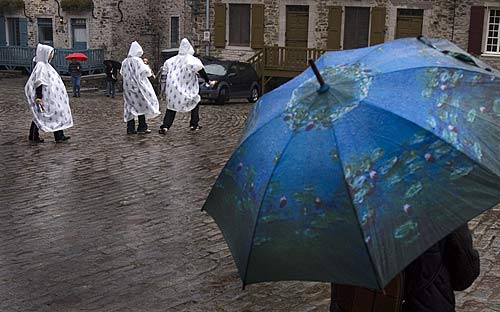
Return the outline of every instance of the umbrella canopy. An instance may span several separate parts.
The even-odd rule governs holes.
[[[108,65],[112,67],[112,68],[121,69],[121,63],[117,61],[113,60],[104,60],[103,63],[104,65]]]
[[[381,289],[414,259],[453,230],[500,201],[500,75],[446,40],[421,40],[411,37],[363,49],[325,53],[316,64],[329,87],[317,92],[319,85],[311,69],[261,98],[254,107],[238,146],[218,178],[203,207],[217,222],[230,248],[241,278],[245,284],[264,281],[293,280],[325,281]]]
[[[69,60],[76,59],[78,61],[85,61],[89,58],[84,54],[82,53],[73,53],[68,55],[64,58],[67,60]]]

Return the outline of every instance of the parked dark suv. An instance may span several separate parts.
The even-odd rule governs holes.
[[[218,104],[223,104],[231,98],[235,98],[240,97],[247,98],[249,102],[253,103],[260,97],[260,89],[259,80],[257,75],[251,64],[234,61],[221,61],[214,59],[201,59],[205,66],[205,70],[210,80],[214,80],[218,82],[214,87],[210,87],[200,80],[200,94],[203,99],[213,100]]]

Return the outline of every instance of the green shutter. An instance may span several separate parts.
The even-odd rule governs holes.
[[[252,4],[252,15],[251,44],[251,48],[258,49],[263,48],[264,44],[264,4]]]
[[[328,17],[328,27],[327,50],[341,50],[341,34],[342,12],[342,7],[330,7]]]
[[[371,15],[371,25],[370,44],[371,46],[382,43],[384,42],[385,34],[385,25],[386,11],[385,7],[373,7]]]
[[[24,46],[24,47],[28,46],[28,29],[27,25],[28,23],[26,18],[19,18],[19,23],[20,41],[20,46]]]
[[[215,26],[214,43],[215,47],[225,48],[226,38],[226,4],[222,4],[218,3],[220,4],[215,4],[215,18],[214,22]]]
[[[7,45],[6,38],[6,31],[5,22],[5,18],[4,16],[0,16],[0,46],[5,46]]]

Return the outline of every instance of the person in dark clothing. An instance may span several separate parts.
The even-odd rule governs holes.
[[[463,225],[427,250],[404,269],[402,275],[403,298],[399,304],[402,312],[455,312],[455,300],[454,291],[462,291],[469,287],[479,275],[480,269],[479,254],[473,247],[471,234],[467,225]],[[332,284],[331,312],[351,312],[355,306],[357,311],[384,311],[377,308],[376,304],[365,310],[359,308],[359,306],[366,306],[365,302],[355,302],[355,296],[351,295],[357,291],[359,287],[339,285]],[[343,292],[337,292],[339,288]]]
[[[118,71],[116,67],[112,66],[110,63],[106,63],[105,71],[106,77],[106,96],[109,97],[111,96],[113,99],[115,96],[115,90],[117,78]]]
[[[167,109],[163,121],[162,125],[160,127],[160,134],[165,134],[166,132],[172,125],[176,115],[176,111],[174,110]],[[190,115],[191,113],[190,120],[190,130],[198,130],[202,128],[199,125],[199,103],[195,108],[191,110]],[[204,69],[201,69],[198,73],[205,81],[207,84],[211,82],[210,81],[208,76]]]
[[[73,93],[73,97],[80,97],[80,93],[81,73],[81,66],[79,62],[78,63],[74,57],[72,60],[71,58],[71,62],[68,69],[71,76],[72,81]]]

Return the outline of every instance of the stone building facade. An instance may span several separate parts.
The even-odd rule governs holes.
[[[497,20],[500,16],[500,0],[284,0],[90,0],[92,8],[78,12],[67,10],[60,6],[63,0],[24,0],[25,9],[0,13],[0,45],[25,45],[34,46],[38,41],[47,42],[57,48],[96,48],[104,50],[105,58],[121,60],[126,57],[130,43],[136,39],[143,47],[146,55],[157,69],[161,62],[163,50],[176,47],[182,37],[190,38],[198,52],[203,55],[207,49],[209,54],[224,59],[248,60],[261,46],[299,46],[322,49],[343,49],[365,46],[401,37],[421,34],[425,36],[447,38],[465,49],[470,49],[470,42],[476,46],[474,53],[500,69],[500,43]],[[203,37],[206,30],[206,6],[209,2],[209,37]]]
[[[337,37],[340,49],[353,47],[352,40],[353,31],[365,35],[365,42],[354,42],[359,46],[372,44],[373,31],[378,24],[384,42],[401,37],[419,34],[430,37],[448,38],[466,50],[470,48],[469,43],[472,10],[482,11],[482,20],[472,22],[476,37],[475,41],[479,41],[481,58],[500,69],[499,35],[497,17],[500,12],[500,0],[487,1],[481,0],[320,0],[313,1],[301,0],[210,0],[210,22],[211,42],[201,42],[200,52],[204,50],[203,45],[208,44],[212,55],[223,58],[245,60],[250,58],[257,50],[252,48],[253,22],[262,22],[253,16],[254,7],[263,6],[263,34],[256,34],[263,37],[263,44],[267,46],[287,46],[288,36],[301,33],[308,38],[301,45],[310,48],[329,49],[329,36]],[[250,34],[243,44],[231,45],[230,35],[234,28],[232,25],[237,22],[232,20],[232,13],[240,20],[246,21],[246,28]],[[204,14],[197,14],[194,19],[197,23],[198,33],[202,33],[205,28],[205,1],[201,1],[199,10]],[[307,17],[300,22],[305,29],[301,32],[300,28],[292,25],[298,21],[294,10]],[[488,39],[496,44],[496,48],[486,51]],[[224,44],[216,44],[222,33]],[[225,29],[220,22],[221,14],[225,20]],[[494,36],[488,38],[489,30],[495,30]],[[483,26],[479,35],[477,32],[479,24]],[[488,20],[492,16],[492,23]],[[373,23],[378,19],[379,23]]]
[[[161,51],[165,49],[174,48],[178,46],[180,40],[183,36],[192,37],[193,26],[192,13],[193,1],[173,0],[96,0],[90,1],[93,7],[77,11],[65,9],[61,0],[24,0],[25,9],[11,10],[4,12],[0,12],[0,46],[35,46],[39,42],[50,44],[56,48],[79,49],[104,49],[104,59],[112,59],[121,60],[126,57],[131,42],[136,40],[142,45],[145,52],[145,56],[150,58],[156,69],[161,61]]]

